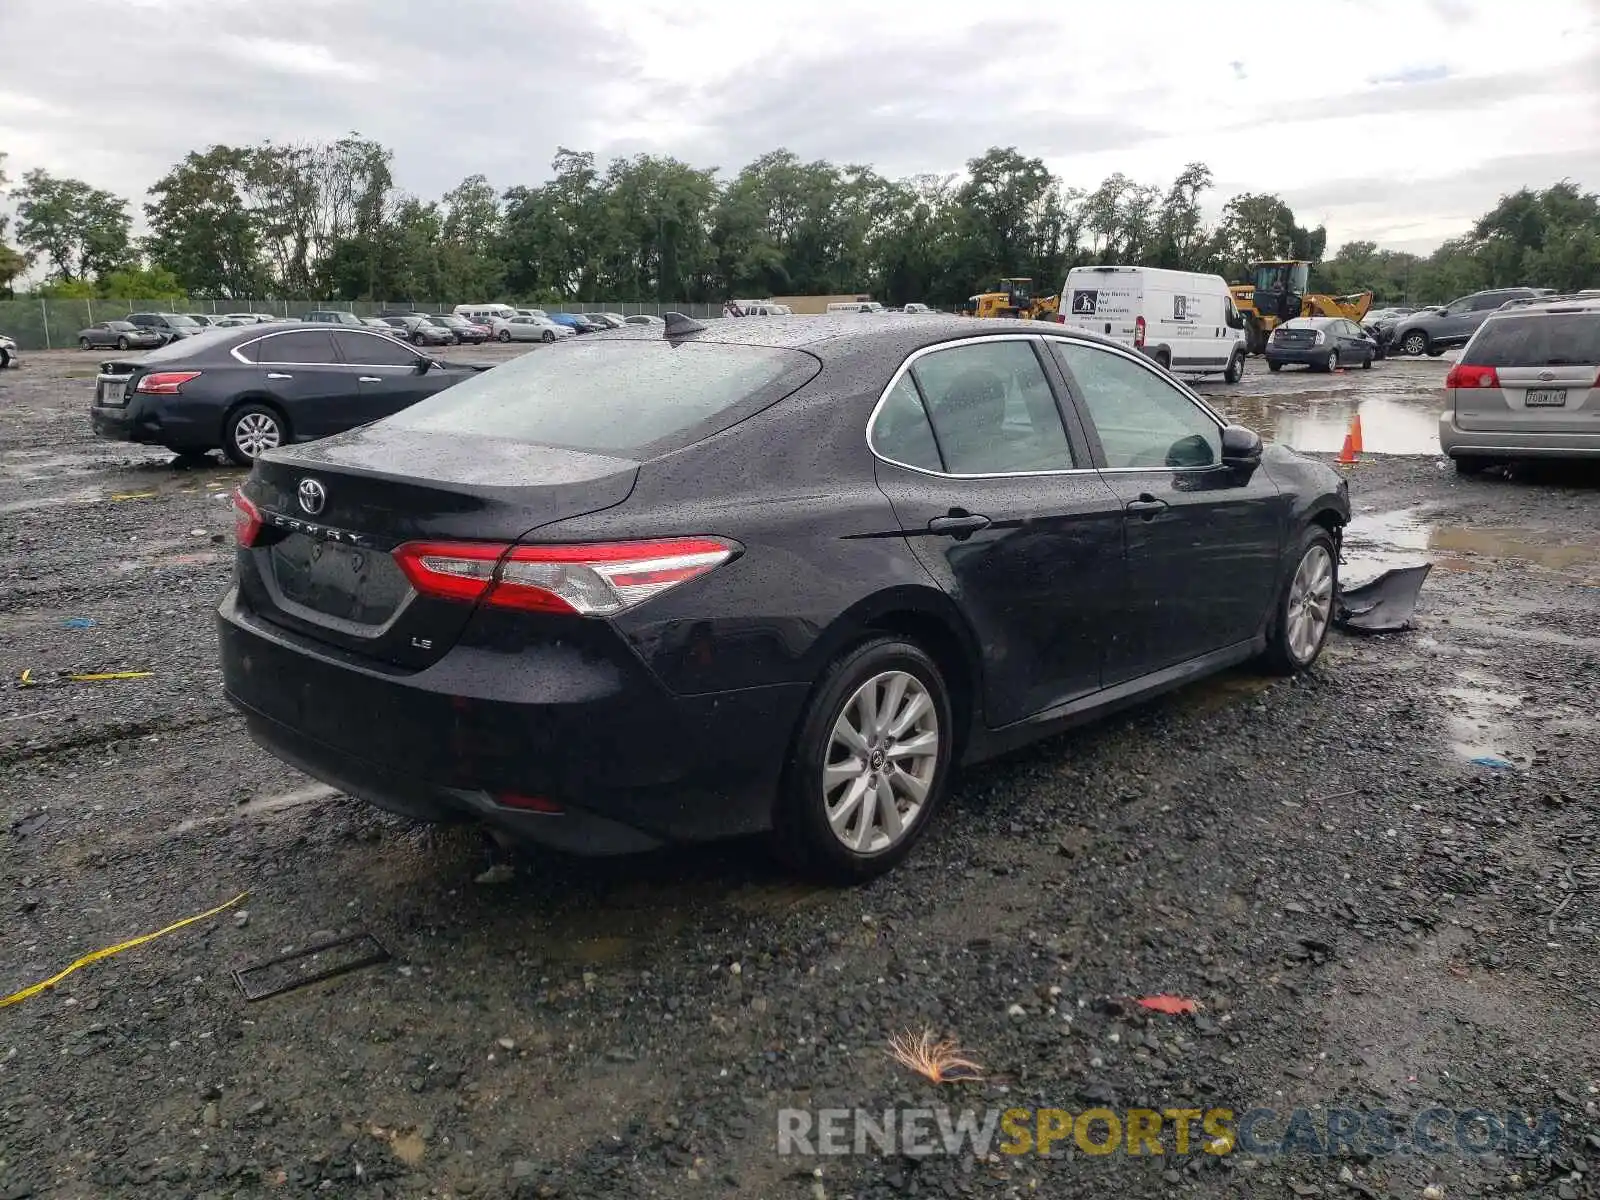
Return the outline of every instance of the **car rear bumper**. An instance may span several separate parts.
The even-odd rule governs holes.
[[[1296,364],[1311,366],[1326,366],[1331,352],[1329,347],[1291,348],[1279,348],[1269,344],[1264,354],[1269,363]]]
[[[410,674],[393,673],[280,629],[244,608],[231,590],[217,610],[221,660],[226,697],[245,714],[249,735],[267,750],[318,779],[381,808],[425,820],[480,819],[512,837],[588,854],[629,853],[672,841],[696,841],[769,829],[780,778],[807,690],[801,683],[685,697],[668,692],[624,646],[617,656],[600,660],[552,645],[505,649],[461,643],[432,666]],[[505,807],[493,798],[507,794],[545,798],[563,809],[557,816]]]
[[[213,449],[218,445],[217,422],[208,418],[200,421],[174,413],[162,405],[149,403],[145,398],[136,395],[124,407],[93,405],[90,411],[92,427],[97,437],[110,440],[201,450]]]
[[[1600,457],[1600,431],[1588,432],[1464,430],[1457,424],[1453,410],[1447,410],[1440,415],[1439,434],[1441,450],[1449,457]]]

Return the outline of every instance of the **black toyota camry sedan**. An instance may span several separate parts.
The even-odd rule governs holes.
[[[198,454],[220,448],[236,463],[248,465],[267,449],[334,434],[385,417],[477,373],[479,368],[439,362],[384,335],[359,328],[315,324],[287,323],[206,330],[147,353],[109,360],[101,365],[90,415],[95,432],[103,438],[164,446],[181,454]]]
[[[310,774],[376,806],[426,820],[481,818],[508,836],[594,854],[761,831],[797,866],[846,880],[870,877],[900,861],[933,819],[956,765],[987,758],[1108,710],[1251,658],[1290,673],[1317,659],[1333,614],[1340,533],[1350,513],[1345,482],[1334,471],[1228,423],[1142,354],[1067,327],[929,316],[697,322],[679,316],[521,358],[369,427],[261,456],[238,495],[236,577],[218,612],[225,689],[259,744]]]

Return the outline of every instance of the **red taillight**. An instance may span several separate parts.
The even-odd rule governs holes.
[[[236,540],[239,546],[247,548],[254,546],[259,535],[262,525],[259,509],[240,490],[236,490],[234,494]]]
[[[188,372],[161,372],[144,375],[137,383],[135,391],[143,394],[164,395],[178,394],[184,384],[198,377],[202,373],[197,371]]]
[[[1053,315],[1052,319],[1055,323],[1062,324],[1066,324],[1066,314],[1058,312]]]
[[[516,793],[498,793],[493,796],[495,803],[503,807],[532,812],[553,815],[563,814],[562,807],[545,797],[524,795]]]
[[[1453,389],[1496,388],[1500,386],[1496,369],[1491,366],[1480,366],[1457,364],[1447,374],[1444,386]]]
[[[731,558],[738,547],[716,538],[690,538],[666,540],[578,545],[515,546],[484,543],[408,543],[394,550],[395,559],[417,592],[439,598],[533,611],[604,615],[615,613],[707,572]]]
[[[1136,317],[1134,337],[1134,345],[1141,348],[1145,345],[1146,337],[1146,322],[1143,316]]]

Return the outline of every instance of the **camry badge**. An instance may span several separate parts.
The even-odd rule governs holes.
[[[326,492],[324,486],[318,481],[310,477],[301,479],[298,485],[297,494],[299,505],[303,511],[310,515],[321,514],[326,502]]]

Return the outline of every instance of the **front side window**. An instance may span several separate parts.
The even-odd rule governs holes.
[[[1491,311],[1498,308],[1507,300],[1513,298],[1513,294],[1505,293],[1488,293],[1474,297],[1470,306],[1472,311]]]
[[[931,471],[942,471],[943,464],[928,416],[909,372],[903,375],[887,396],[874,421],[871,433],[872,448],[879,456],[901,464]]]
[[[911,369],[924,397],[946,471],[960,475],[1011,474],[1073,469],[1074,465],[1070,447],[1052,391],[1029,340],[1008,340],[960,345],[925,355]]]
[[[342,357],[347,364],[378,366],[415,367],[421,358],[391,337],[350,330],[339,330],[332,335]]]
[[[263,364],[307,364],[312,365],[333,364],[338,361],[330,333],[322,331],[301,331],[268,337],[258,344],[257,361]]]
[[[1221,439],[1219,425],[1187,396],[1141,364],[1114,352],[1080,343],[1052,340],[1053,351],[1069,376],[1101,441],[1107,468],[1144,469],[1212,467],[1221,461]]]

